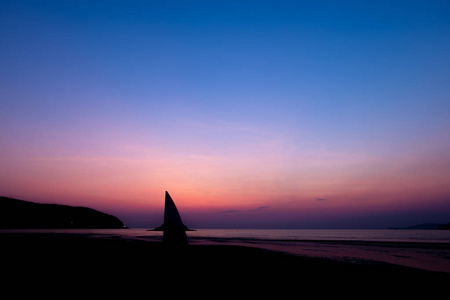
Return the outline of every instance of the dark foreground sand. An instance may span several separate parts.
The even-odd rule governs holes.
[[[219,245],[192,245],[179,249],[168,248],[161,243],[117,238],[94,238],[88,235],[74,234],[62,234],[26,233],[18,234],[4,233],[0,235],[1,251],[1,268],[3,292],[11,288],[17,300],[21,295],[46,296],[53,298],[82,297],[91,299],[97,297],[104,299],[111,296],[130,299],[141,298],[166,298],[170,295],[176,297],[216,298],[230,296],[241,298],[245,296],[259,297],[296,298],[309,298],[341,295],[362,298],[378,295],[408,296],[413,295],[438,296],[450,286],[450,274],[426,271],[394,265],[368,262],[354,263],[338,262],[326,259],[295,256],[250,247]]]

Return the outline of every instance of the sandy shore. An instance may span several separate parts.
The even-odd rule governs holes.
[[[3,281],[6,285],[19,284],[26,287],[32,285],[35,292],[39,291],[48,293],[60,287],[73,293],[126,293],[130,294],[150,293],[154,296],[160,290],[170,293],[191,293],[195,296],[206,295],[214,296],[248,293],[252,295],[290,295],[312,291],[316,293],[356,295],[363,289],[369,293],[397,292],[403,294],[421,292],[431,293],[445,290],[450,282],[449,273],[432,272],[389,264],[364,261],[348,263],[317,257],[305,257],[249,247],[226,245],[190,245],[181,249],[169,249],[159,242],[154,242],[124,239],[115,237],[93,238],[89,235],[67,234],[23,234],[0,234],[0,239],[2,250],[2,273],[7,275]],[[25,287],[16,291],[29,292]]]
[[[363,263],[363,261],[373,261],[398,265],[437,272],[450,273],[450,245],[447,243],[394,242],[364,241],[346,241],[312,240],[304,241],[294,240],[254,240],[235,241],[227,242],[227,244],[248,246],[281,252],[289,253],[295,255],[308,257],[325,258],[333,260],[348,262]]]

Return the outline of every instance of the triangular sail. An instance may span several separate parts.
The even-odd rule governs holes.
[[[185,232],[186,228],[182,221],[177,208],[174,202],[168,192],[166,190],[165,197],[165,202],[164,219],[163,230],[164,228],[163,239],[164,243],[173,244],[188,244],[186,233]]]
[[[178,224],[183,224],[180,216],[176,206],[173,200],[167,191],[166,190],[165,197],[165,203],[164,220],[164,224],[168,225],[171,224],[171,225]]]

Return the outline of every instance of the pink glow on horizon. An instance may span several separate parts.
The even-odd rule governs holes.
[[[394,157],[390,159],[364,155],[320,153],[301,156],[272,154],[271,150],[254,156],[252,152],[234,156],[210,155],[187,155],[177,151],[168,152],[154,149],[145,155],[136,155],[131,152],[124,155],[49,157],[32,156],[20,159],[11,154],[12,164],[6,159],[3,163],[3,169],[8,176],[0,183],[4,195],[29,200],[88,206],[116,214],[127,214],[163,211],[163,191],[168,190],[181,210],[186,214],[208,219],[208,214],[214,214],[225,222],[244,217],[259,223],[272,218],[274,223],[285,218],[289,219],[332,216],[343,215],[357,215],[365,211],[392,211],[430,206],[434,207],[448,203],[442,199],[450,194],[448,170],[445,166],[447,157],[428,159],[415,156]],[[239,211],[239,214],[216,214],[227,211]]]

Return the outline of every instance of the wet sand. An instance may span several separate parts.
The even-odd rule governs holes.
[[[194,244],[180,248],[169,248],[158,242],[125,239],[112,236],[100,238],[81,234],[69,234],[24,233],[20,234],[0,234],[2,265],[4,287],[21,286],[15,289],[16,293],[31,293],[35,296],[42,294],[87,295],[119,296],[125,294],[129,300],[139,296],[162,298],[160,292],[176,295],[210,297],[238,295],[266,296],[301,295],[308,291],[320,295],[360,295],[363,290],[367,295],[389,293],[398,293],[402,295],[424,293],[428,296],[445,291],[450,282],[449,273],[427,271],[413,268],[365,260],[348,262],[332,260],[326,258],[297,256],[259,248],[230,245],[198,245]]]
[[[338,261],[361,263],[364,261],[373,261],[404,266],[431,271],[449,273],[450,276],[450,244],[446,243],[434,243],[430,242],[422,243],[418,242],[356,241],[305,240],[304,241],[296,240],[259,240],[258,239],[243,241],[227,241],[226,244],[248,246],[281,252],[289,253],[295,255],[308,257],[325,258]]]

